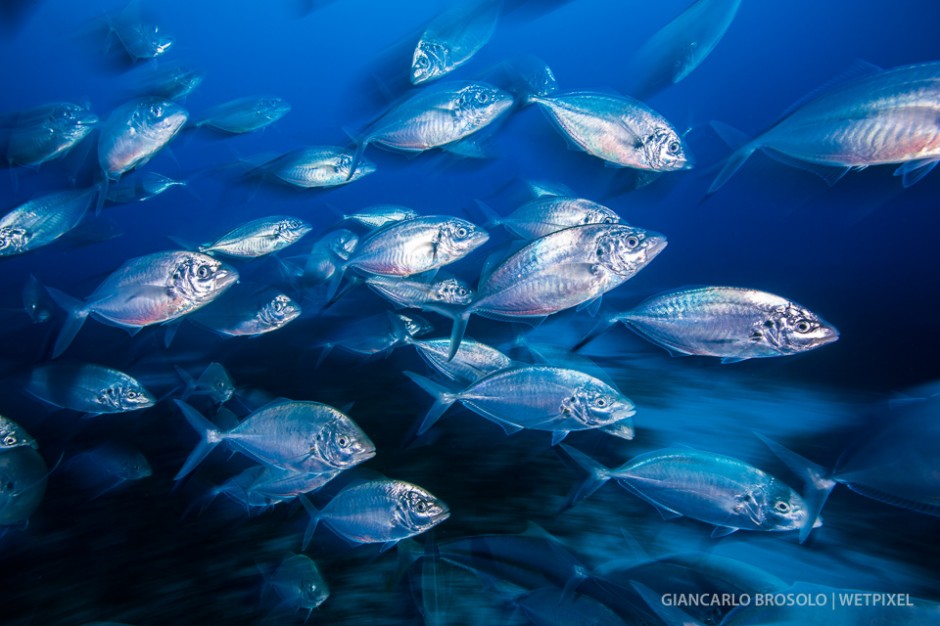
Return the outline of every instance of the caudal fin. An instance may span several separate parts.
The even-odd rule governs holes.
[[[47,288],[48,292],[57,305],[65,311],[66,318],[57,338],[53,349],[52,358],[57,358],[68,348],[81,328],[90,313],[84,303],[54,288]]]
[[[454,319],[451,336],[450,346],[447,360],[451,361],[458,351],[467,327],[470,313],[467,309],[454,315]]]
[[[718,175],[709,188],[707,193],[712,194],[719,190],[740,168],[743,164],[757,149],[758,145],[746,135],[740,131],[724,123],[713,121],[710,125],[719,137],[734,150],[725,163]]]
[[[571,508],[589,496],[611,479],[611,470],[585,454],[569,446],[562,444],[557,447],[563,451],[563,455],[577,467],[588,473],[588,477],[584,481],[570,497],[563,509]]]
[[[217,444],[223,440],[221,432],[213,424],[194,408],[181,400],[173,400],[180,409],[187,420],[200,436],[200,440],[186,461],[184,465],[174,478],[174,480],[180,480],[190,473],[198,466]]]
[[[457,399],[455,394],[447,388],[427,378],[410,371],[403,371],[404,374],[428,393],[435,397],[435,402],[429,410],[418,429],[417,434],[422,435],[435,424],[446,411]]]
[[[576,352],[586,345],[591,342],[611,327],[617,320],[617,318],[603,318],[598,321],[588,334],[583,337],[580,341],[571,348],[571,352]]]
[[[306,550],[313,537],[321,518],[321,513],[314,506],[305,495],[300,495],[298,498],[308,515],[310,519],[304,534],[302,545],[302,550]]]

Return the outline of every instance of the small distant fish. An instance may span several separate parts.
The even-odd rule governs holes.
[[[893,174],[903,177],[904,187],[912,185],[928,174],[940,159],[940,62],[930,62],[885,70],[868,65],[852,68],[855,76],[826,88],[793,108],[769,130],[752,140],[723,124],[712,124],[716,131],[730,144],[737,147],[707,192],[717,192],[755,151],[761,150],[789,165],[809,170],[833,184],[850,169],[863,169],[871,165],[901,164]]]
[[[385,353],[410,342],[411,338],[425,335],[433,330],[433,326],[426,320],[416,315],[404,315],[387,312],[382,314],[356,319],[346,324],[337,332],[329,336],[321,345],[324,349],[318,361],[319,366],[333,348],[337,346],[354,353],[369,356]]]
[[[89,315],[105,323],[134,331],[143,327],[175,320],[207,304],[238,281],[238,273],[234,269],[207,255],[183,251],[169,251],[150,254],[129,260],[104,280],[89,297],[82,302],[55,289],[49,289],[50,296],[66,311],[67,317],[53,350],[53,357],[60,355],[70,344]]]
[[[44,495],[49,472],[44,460],[35,449],[27,446],[21,446],[0,454],[0,527],[18,524],[26,521],[38,507]]]
[[[153,96],[170,100],[182,100],[200,86],[206,76],[204,71],[189,65],[178,65],[166,69],[162,69],[156,72],[143,82],[138,92],[142,96]]]
[[[161,31],[160,26],[144,18],[138,0],[132,0],[118,15],[106,17],[110,33],[116,36],[131,61],[135,62],[161,57],[175,42],[174,37]]]
[[[129,171],[148,162],[154,155],[168,144],[183,127],[188,119],[188,112],[181,106],[173,101],[151,97],[131,101],[115,109],[101,128],[98,145],[98,156],[100,167],[107,180],[116,180]]]
[[[0,415],[0,453],[24,446],[30,447],[34,449],[38,449],[38,445],[35,439],[28,434],[23,427],[11,419],[4,416]]]
[[[250,513],[254,510],[266,510],[278,504],[292,501],[302,494],[310,493],[318,490],[340,474],[343,470],[334,470],[316,473],[301,472],[269,466],[252,466],[217,487],[213,488],[207,496],[211,499],[221,494],[240,504]]]
[[[176,186],[185,186],[187,182],[176,180],[152,171],[138,171],[124,177],[118,183],[109,185],[107,193],[107,200],[115,204],[128,203],[148,200]]]
[[[34,323],[44,323],[50,319],[52,315],[52,303],[45,289],[36,277],[31,273],[22,290],[22,296],[24,311]]]
[[[138,450],[124,444],[110,442],[99,445],[92,449],[80,452],[68,460],[66,467],[70,473],[74,474],[82,485],[97,491],[95,497],[119,488],[127,483],[144,479],[152,475],[152,468],[145,456]]]
[[[525,428],[553,432],[553,444],[560,442],[571,431],[605,428],[631,418],[635,413],[635,405],[620,392],[597,378],[576,370],[546,366],[520,366],[499,370],[472,383],[463,390],[453,391],[412,372],[404,373],[437,400],[419,426],[418,434],[424,434],[456,401],[499,426],[509,435]]]
[[[273,289],[265,289],[249,294],[247,290],[233,289],[214,302],[196,312],[190,316],[191,320],[224,336],[236,337],[241,336],[257,336],[278,330],[300,316],[302,308],[287,295]]]
[[[600,328],[579,343],[578,347],[597,336],[601,330],[618,321],[675,355],[698,355],[720,357],[723,363],[732,363],[748,359],[791,355],[811,350],[836,341],[840,335],[834,327],[810,311],[793,302],[772,294],[756,290],[731,287],[701,287],[667,292],[650,298],[633,309],[613,316]]]
[[[724,35],[737,13],[742,0],[697,0],[644,43],[631,60],[625,73],[631,86],[628,92],[639,98],[651,96],[663,88],[681,81],[699,66],[712,51]]]
[[[524,239],[536,239],[569,227],[591,224],[619,224],[623,221],[612,209],[587,199],[562,196],[544,195],[522,205],[505,217],[501,217],[493,213],[487,226],[501,225],[514,234]],[[493,212],[482,203],[477,203],[489,213]]]
[[[376,171],[375,164],[364,159],[355,159],[353,152],[340,147],[328,146],[317,146],[289,152],[258,167],[257,171],[289,185],[301,188],[327,188],[345,184],[359,179]]]
[[[206,395],[215,403],[222,404],[230,400],[235,391],[235,386],[229,374],[221,364],[214,362],[209,364],[196,380],[187,372],[181,368],[176,368],[177,374],[183,379],[185,386],[181,395],[182,401],[193,395]]]
[[[269,216],[249,221],[233,229],[215,241],[198,246],[199,251],[206,254],[218,253],[239,258],[258,258],[281,250],[297,242],[312,230],[312,226],[302,219],[288,216]]]
[[[13,125],[7,145],[6,158],[11,165],[35,166],[64,156],[92,131],[99,121],[99,117],[85,107],[70,103],[51,103],[15,115]]]
[[[270,575],[266,574],[264,578],[264,587],[272,589],[282,600],[281,604],[295,611],[299,609],[307,609],[307,620],[314,609],[320,606],[329,596],[329,589],[315,562],[305,555],[297,554],[286,557],[281,561]]]
[[[409,337],[407,343],[415,347],[419,354],[432,368],[453,381],[466,384],[473,383],[488,375],[511,366],[513,362],[510,358],[498,350],[487,345],[465,337],[453,358],[449,360],[450,338],[427,340],[417,339]]]
[[[291,108],[289,104],[281,98],[270,96],[246,97],[233,100],[209,109],[195,125],[197,127],[208,126],[218,130],[233,134],[241,134],[255,131],[263,128],[277,121],[289,112]]]
[[[174,401],[200,436],[200,441],[176,476],[176,481],[189,474],[209,453],[216,445],[223,442],[262,463],[284,469],[308,473],[321,473],[349,468],[375,456],[375,446],[364,432],[345,414],[330,406],[316,402],[279,399],[259,408],[230,430],[221,430],[186,403],[179,400]]]
[[[103,414],[122,413],[144,409],[154,405],[156,400],[135,378],[118,370],[90,363],[74,364],[55,363],[37,367],[31,373],[24,390],[36,398],[53,406],[81,412],[91,417]]]
[[[314,244],[301,267],[286,265],[286,271],[290,276],[299,278],[303,286],[318,285],[328,281],[335,275],[343,275],[348,259],[358,244],[359,238],[355,233],[346,229],[339,229],[326,234]]]
[[[466,63],[490,40],[495,30],[502,6],[502,0],[471,0],[455,3],[431,21],[418,42],[413,55],[411,70],[411,83],[417,85],[438,79]]]
[[[352,214],[345,214],[342,216],[344,220],[350,220],[372,229],[378,229],[391,223],[415,218],[419,216],[417,212],[410,208],[398,205],[383,205],[371,206]]]
[[[83,219],[91,206],[98,191],[97,186],[86,189],[64,191],[52,193],[30,201],[14,209],[0,219],[0,257],[21,254],[49,244],[58,239],[76,227]]]
[[[422,533],[446,520],[451,513],[445,503],[421,487],[399,480],[382,479],[365,482],[348,487],[335,496],[323,509],[318,511],[304,496],[300,498],[311,519],[305,535],[303,545],[305,549],[313,535],[317,526],[321,522],[342,538],[354,544],[383,543],[386,549],[405,539]]]
[[[437,276],[433,281],[375,275],[365,278],[365,284],[397,306],[405,308],[415,308],[427,311],[432,311],[452,318],[460,309],[469,305],[474,297],[474,292],[468,284],[458,278]]]

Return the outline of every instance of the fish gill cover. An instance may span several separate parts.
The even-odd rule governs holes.
[[[584,624],[939,623],[940,394],[940,266],[936,244],[940,115],[938,8],[926,0],[809,2],[550,0],[190,2],[13,0],[0,7],[0,151],[0,574],[3,624],[275,624]],[[234,255],[210,245],[222,239],[260,254]],[[415,81],[417,62],[434,68],[432,79]]]

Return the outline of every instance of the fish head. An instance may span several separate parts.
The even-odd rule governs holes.
[[[644,267],[666,247],[667,243],[665,236],[653,231],[649,231],[624,224],[610,226],[597,237],[595,254],[597,263],[612,272],[621,276],[630,277]]]
[[[4,226],[0,228],[0,256],[19,254],[24,249],[32,238],[32,234],[24,228],[12,226]]]
[[[79,105],[65,103],[52,109],[45,124],[49,129],[71,139],[77,139],[86,136],[100,120],[98,116],[89,110]]]
[[[161,31],[158,25],[146,25],[140,24],[138,30],[141,40],[145,42],[153,58],[159,57],[169,50],[176,41],[173,37]]]
[[[332,467],[342,470],[355,466],[375,456],[376,449],[374,444],[362,429],[349,418],[337,410],[333,419],[327,421],[321,429],[317,432],[310,448],[310,456],[315,459],[321,460]]]
[[[169,141],[185,124],[188,119],[188,112],[180,105],[172,101],[156,98],[148,98],[139,102],[132,115],[131,124],[135,130],[154,141],[163,142]]]
[[[198,305],[208,303],[237,282],[239,275],[235,269],[210,256],[195,252],[181,252],[175,269],[170,276],[168,288],[177,294],[182,295],[188,302]]]
[[[434,290],[433,297],[436,301],[444,304],[460,306],[466,306],[470,304],[474,297],[474,292],[466,282],[456,278],[447,278],[436,282]]]
[[[590,379],[580,385],[567,397],[562,401],[561,413],[567,417],[575,419],[588,428],[602,427],[622,421],[635,415],[635,406],[630,400],[608,385],[596,379]]]
[[[413,484],[401,482],[397,484],[398,495],[396,504],[395,517],[396,523],[413,534],[422,533],[447,519],[450,514],[448,506],[442,501],[424,489]]]
[[[693,166],[690,154],[678,133],[670,127],[658,126],[643,139],[643,150],[647,164],[653,171],[671,171],[689,169]]]
[[[299,316],[301,312],[300,306],[284,293],[278,293],[261,308],[258,315],[258,320],[266,327],[274,329],[282,327]]]
[[[448,48],[441,43],[422,38],[418,43],[414,51],[411,69],[411,84],[416,85],[437,79],[447,73],[448,59]]]
[[[514,104],[514,97],[509,93],[486,83],[478,82],[471,82],[457,91],[455,101],[455,116],[466,120],[466,125],[478,129],[491,122],[504,113]]]
[[[234,384],[224,367],[220,363],[212,362],[206,369],[197,381],[197,386],[207,392],[213,400],[219,403],[223,403],[231,399],[235,389]]]
[[[836,341],[840,335],[836,328],[812,312],[794,303],[788,303],[774,309],[770,316],[756,329],[753,336],[756,341],[765,341],[783,354],[793,354],[811,350]]]
[[[152,468],[144,455],[138,451],[134,450],[124,458],[119,468],[120,477],[126,480],[138,480],[152,476]]]
[[[344,260],[348,260],[356,248],[359,242],[359,238],[357,234],[347,229],[341,229],[327,235],[327,246],[331,254],[340,259]]]
[[[617,224],[621,223],[620,216],[609,208],[598,205],[598,206],[587,209],[584,214],[582,225],[595,224]]]
[[[440,265],[454,261],[465,256],[488,241],[489,235],[486,230],[467,221],[459,218],[450,218],[441,223],[436,243],[435,252],[436,259]]]
[[[128,412],[153,406],[156,402],[156,398],[145,389],[134,379],[121,377],[103,388],[98,390],[95,396],[95,403],[106,413]]]
[[[314,568],[306,572],[300,577],[298,584],[298,589],[300,596],[300,606],[304,608],[315,608],[321,605],[329,596],[329,589],[319,572]]]
[[[775,479],[770,479],[769,483],[762,488],[749,493],[743,500],[743,505],[748,515],[757,527],[764,530],[773,530],[778,531],[802,529],[809,514],[809,509],[802,497],[788,486]],[[814,523],[814,527],[822,524],[818,518]]]
[[[7,451],[14,448],[25,446],[38,450],[38,445],[35,439],[30,436],[19,424],[8,418],[0,415],[0,451]]]
[[[269,96],[260,98],[257,103],[257,111],[259,115],[269,120],[276,121],[285,115],[291,110],[291,106],[283,99],[276,97]]]
[[[288,217],[278,221],[274,226],[273,239],[281,240],[292,243],[300,239],[312,231],[312,225],[301,219],[292,217]]]
[[[416,315],[412,315],[394,314],[401,322],[405,330],[410,337],[417,337],[425,335],[433,331],[433,325],[425,319]]]
[[[349,152],[341,152],[332,159],[332,164],[333,172],[337,179],[346,182],[351,182],[359,179],[376,171],[376,165],[372,162],[360,156],[354,172],[350,173],[354,160],[354,155]]]

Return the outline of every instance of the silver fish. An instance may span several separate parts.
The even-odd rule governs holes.
[[[464,257],[487,241],[489,236],[486,231],[465,220],[456,217],[431,215],[392,223],[372,233],[360,242],[349,260],[348,266],[368,274],[405,277],[439,268]]]
[[[69,459],[67,466],[71,473],[75,474],[82,485],[97,490],[96,497],[120,487],[126,483],[141,480],[152,475],[152,468],[148,460],[140,451],[123,444],[108,442],[77,454]]]
[[[6,157],[11,165],[35,166],[64,156],[92,131],[99,121],[99,117],[85,107],[70,103],[52,103],[16,114],[13,128],[10,133]]]
[[[405,340],[416,349],[425,362],[441,374],[454,381],[466,384],[472,383],[494,372],[510,367],[514,361],[498,350],[487,345],[465,337],[452,359],[448,359],[450,347],[450,338],[427,340],[409,338]]]
[[[940,61],[884,70],[868,67],[863,75],[829,88],[796,107],[766,132],[751,141],[742,142],[737,132],[723,125],[714,125],[715,129],[732,144],[745,143],[731,155],[708,192],[717,191],[756,150],[765,150],[771,156],[788,164],[812,171],[832,184],[851,168],[862,169],[871,165],[900,164],[894,175],[903,176],[904,187],[914,184],[933,169],[940,156]]]
[[[292,151],[262,165],[257,169],[262,173],[271,177],[278,181],[300,188],[327,188],[345,184],[359,179],[376,171],[375,164],[362,158],[356,159],[352,151],[334,146],[318,146]]]
[[[187,182],[176,180],[152,171],[138,171],[122,178],[118,183],[109,185],[107,193],[107,201],[118,204],[149,200],[175,186],[185,186]]]
[[[102,127],[98,145],[98,158],[101,169],[107,179],[117,180],[125,173],[149,161],[154,155],[168,144],[183,127],[188,119],[188,112],[177,103],[159,98],[149,97],[129,102],[115,109]]]
[[[221,364],[214,362],[209,364],[203,372],[195,379],[187,372],[178,366],[175,371],[186,384],[180,399],[184,400],[193,395],[207,395],[217,404],[225,403],[232,397],[235,391],[235,386],[229,374]]]
[[[582,150],[611,164],[653,172],[665,172],[692,168],[692,163],[680,135],[664,117],[643,103],[628,97],[595,92],[582,91],[529,96],[529,101],[538,103],[563,134]]]
[[[45,289],[34,275],[31,273],[23,288],[22,293],[23,307],[24,311],[34,323],[43,323],[49,320],[52,315],[52,303]]]
[[[802,528],[807,516],[807,506],[799,494],[782,482],[759,469],[734,458],[709,452],[687,449],[667,449],[646,453],[615,469],[606,468],[582,453],[567,446],[561,448],[590,475],[572,499],[575,503],[588,496],[610,479],[615,479],[622,487],[651,504],[667,518],[686,516],[715,526],[713,537],[725,536],[737,530],[788,531]]]
[[[303,543],[305,549],[321,521],[339,536],[355,544],[382,543],[389,547],[404,539],[418,535],[441,523],[449,517],[450,511],[445,503],[422,488],[404,481],[384,479],[365,482],[346,488],[334,497],[321,511],[317,511],[304,496],[300,498],[311,518]]]
[[[311,231],[313,226],[301,219],[288,216],[269,216],[249,221],[233,229],[213,242],[199,246],[199,251],[206,254],[218,253],[239,258],[256,258],[279,251],[295,243]]]
[[[300,316],[302,308],[287,295],[272,289],[266,289],[248,295],[235,288],[214,302],[191,315],[191,320],[224,336],[257,336],[278,330]]]
[[[238,273],[234,269],[207,255],[184,251],[165,251],[131,259],[106,278],[87,299],[79,301],[55,289],[49,289],[50,295],[68,314],[53,351],[53,357],[60,355],[69,345],[89,315],[105,323],[135,331],[146,326],[172,321],[204,306],[220,295],[238,280]]]
[[[49,244],[66,234],[79,224],[90,208],[98,191],[97,186],[87,189],[56,192],[30,201],[14,209],[0,219],[0,257],[21,254]]]
[[[295,611],[299,609],[306,609],[308,620],[313,610],[323,604],[329,596],[329,589],[314,561],[305,555],[297,554],[289,556],[282,560],[270,575],[265,575],[264,588],[270,587],[282,600],[282,604]]]
[[[175,43],[174,37],[163,32],[158,25],[141,18],[139,8],[132,3],[118,16],[108,18],[109,29],[117,38],[130,58],[133,62],[160,57]]]
[[[416,308],[427,311],[432,311],[452,318],[456,311],[467,306],[472,302],[474,295],[472,288],[466,282],[454,277],[437,277],[432,282],[405,278],[382,276],[368,276],[364,283],[397,306],[405,308]]]
[[[547,366],[519,366],[499,370],[472,383],[464,389],[455,392],[412,372],[404,373],[437,399],[417,430],[419,435],[427,431],[453,403],[459,402],[474,412],[502,427],[508,435],[525,428],[553,432],[553,445],[559,442],[571,431],[601,429],[627,420],[635,414],[635,407],[631,400],[606,383],[590,375],[576,370]]]
[[[232,134],[239,134],[251,132],[264,128],[280,119],[291,110],[290,105],[281,98],[270,96],[261,96],[257,97],[246,97],[233,100],[209,109],[195,125],[197,127],[208,126]]]
[[[268,466],[254,466],[249,468],[210,491],[209,497],[214,498],[219,495],[224,495],[241,504],[247,509],[267,509],[281,503],[293,501],[300,495],[318,490],[341,473],[341,469],[312,474]]]
[[[218,443],[225,443],[262,463],[276,467],[304,473],[320,473],[346,469],[375,456],[375,446],[364,432],[345,414],[330,406],[316,402],[279,399],[259,408],[230,430],[221,430],[186,403],[179,400],[174,401],[200,436],[200,441],[176,476],[176,481],[190,473]]]
[[[4,416],[0,415],[0,452],[5,452],[18,447],[27,446],[37,450],[38,445],[35,439],[28,434],[23,427],[11,419]]]
[[[347,351],[366,356],[370,356],[388,352],[407,343],[410,338],[425,335],[433,330],[433,326],[426,320],[416,315],[405,315],[387,312],[377,315],[357,319],[343,326],[339,332],[321,344],[324,350],[318,361],[318,366],[336,345]]]
[[[476,0],[455,3],[431,21],[419,40],[413,55],[411,70],[411,83],[417,85],[438,79],[469,61],[491,38],[495,30],[502,6],[502,0]]]
[[[173,100],[183,99],[199,87],[205,78],[206,73],[202,70],[189,65],[177,65],[157,72],[150,76],[141,86],[139,92],[140,96],[153,96]]]
[[[344,220],[350,220],[372,229],[376,229],[394,222],[415,218],[419,216],[417,212],[410,208],[398,205],[383,205],[371,206],[352,214],[345,214],[342,216]]]
[[[36,398],[53,406],[81,412],[90,416],[128,412],[147,408],[156,404],[156,399],[133,377],[118,370],[90,363],[74,364],[57,364],[43,365],[33,370],[25,387],[25,391]]]
[[[303,268],[292,270],[292,275],[301,277],[304,283],[314,285],[323,283],[329,280],[336,274],[342,275],[345,271],[346,264],[350,256],[357,246],[359,239],[358,235],[346,229],[341,229],[328,233],[315,243],[305,260]]]
[[[49,471],[43,459],[36,450],[25,446],[20,447],[0,454],[0,527],[21,523],[27,520],[40,504],[44,494]]]
[[[674,355],[699,355],[720,357],[723,363],[731,363],[753,358],[784,356],[808,351],[836,341],[839,337],[838,331],[824,320],[796,303],[772,294],[756,290],[731,287],[703,287],[667,292],[649,299],[629,311],[613,316],[608,323],[621,322],[645,338],[665,348]]]
[[[516,235],[524,239],[536,239],[566,228],[589,224],[614,224],[623,223],[620,217],[612,209],[587,199],[563,196],[546,195],[525,203],[505,217],[493,216],[490,224],[503,226]]]

